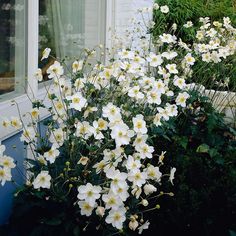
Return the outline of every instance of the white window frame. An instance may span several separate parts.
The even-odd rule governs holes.
[[[17,107],[12,105],[13,100],[18,104],[21,114],[24,114],[31,110],[32,105],[29,98],[37,97],[37,99],[43,99],[46,94],[46,89],[39,86],[37,81],[34,77],[35,72],[38,67],[38,45],[39,23],[39,0],[27,0],[27,28],[28,26],[27,34],[27,38],[28,42],[26,50],[27,50],[27,78],[28,78],[26,87],[27,91],[27,95],[23,94],[19,96],[10,98],[11,99],[1,102],[0,103],[0,122],[5,118],[10,118],[18,115]],[[99,5],[105,4],[104,13],[100,6],[99,8],[103,16],[105,13],[106,22],[105,26],[100,25],[98,30],[105,31],[105,36],[104,43],[106,48],[111,48],[111,42],[112,28],[114,25],[114,12],[115,0],[99,0],[101,4]],[[0,124],[0,141],[4,140],[20,132],[22,130],[16,130],[10,127],[5,128]],[[41,114],[41,118],[43,121],[48,115],[47,111],[43,114]],[[27,123],[27,118],[25,118],[25,119]],[[108,59],[106,57],[106,62]]]

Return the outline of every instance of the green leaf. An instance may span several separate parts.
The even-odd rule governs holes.
[[[210,148],[209,147],[207,144],[202,144],[197,148],[196,152],[199,153],[208,153]]]
[[[182,136],[180,140],[179,141],[180,145],[185,149],[187,148],[188,143],[188,139],[185,135],[183,138]]]

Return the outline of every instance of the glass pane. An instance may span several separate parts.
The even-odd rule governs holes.
[[[51,54],[52,55],[61,59],[73,60],[80,57],[81,51],[84,47],[92,48],[99,44],[103,43],[104,38],[105,14],[105,1],[103,0],[40,0],[39,5],[39,10],[40,14],[39,19],[39,68],[41,68],[44,76],[44,80],[47,80],[46,72],[47,68],[52,64],[55,59],[51,58],[41,61],[42,52],[44,48],[48,47],[52,49]]]
[[[0,95],[6,94],[14,91],[14,95],[24,92],[25,76],[25,18],[25,0],[0,0],[0,33],[1,31],[0,40]]]

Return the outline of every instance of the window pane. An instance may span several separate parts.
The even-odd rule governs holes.
[[[44,61],[40,61],[43,49],[47,47],[52,48],[51,55],[52,55],[61,59],[74,60],[81,56],[81,50],[85,47],[92,48],[97,45],[103,43],[105,32],[104,34],[105,18],[105,0],[40,0],[39,5],[40,12],[39,21],[39,68],[41,68],[44,76],[44,81],[47,78],[46,73],[47,68],[53,63],[54,59],[50,58]]]
[[[6,94],[14,91],[14,95],[24,92],[25,78],[25,42],[26,44],[25,35],[25,0],[1,0],[0,5],[0,33],[1,31],[0,40],[0,95]]]

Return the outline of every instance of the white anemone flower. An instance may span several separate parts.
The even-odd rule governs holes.
[[[14,164],[14,159],[8,156],[5,155],[1,156],[0,154],[0,166],[2,166],[2,167],[11,169],[16,167],[15,162]]]
[[[46,160],[49,161],[50,164],[54,163],[56,159],[59,155],[60,153],[56,146],[57,145],[53,145],[50,150],[44,153],[44,155],[43,155]]]
[[[112,139],[114,139],[116,143],[116,146],[119,147],[123,145],[127,145],[129,144],[131,139],[134,135],[134,131],[130,130],[128,126],[124,123],[121,123],[117,124],[110,128],[112,129],[111,134]]]
[[[159,169],[159,167],[156,167],[152,165],[151,165],[149,166],[145,169],[145,170],[147,174],[148,178],[149,179],[159,182],[162,176],[162,174]]]
[[[144,116],[140,114],[139,114],[132,118],[134,128],[133,128],[136,133],[145,134],[147,133],[146,123],[144,119]]]
[[[78,111],[80,111],[85,107],[87,106],[87,99],[83,97],[81,93],[79,92],[77,92],[77,93],[71,96],[69,96],[68,95],[67,100],[71,100],[70,105],[69,107]]]
[[[182,107],[186,107],[186,103],[187,99],[191,96],[186,92],[182,92],[184,93],[179,93],[176,99],[176,105],[180,105]]]
[[[5,185],[5,184],[7,181],[11,181],[12,176],[11,173],[11,169],[9,168],[7,168],[3,167],[5,168],[0,167],[0,181],[2,186]]]
[[[147,60],[150,64],[150,66],[155,67],[160,66],[163,62],[162,56],[161,55],[157,55],[152,52],[151,51],[148,58],[147,56]]]
[[[165,14],[167,14],[169,11],[169,7],[166,5],[160,7],[160,11]]]
[[[38,82],[39,80],[39,82],[43,80],[42,70],[39,68],[38,68],[35,73],[34,75],[37,80]]]
[[[92,185],[91,183],[87,183],[86,185],[82,185],[78,187],[78,193],[77,198],[81,200],[84,200],[90,204],[93,205],[97,199],[99,199],[101,195],[100,194],[102,190],[103,189],[99,186]]]
[[[142,172],[138,169],[131,171],[128,175],[128,180],[133,183],[133,186],[137,186],[140,187],[144,184],[146,183],[147,177],[148,177],[146,172]]]
[[[108,215],[105,220],[107,224],[112,224],[112,226],[120,230],[121,229],[123,228],[123,223],[125,222],[126,218],[125,213],[126,215],[126,209],[123,207],[118,208],[120,209],[114,210],[110,210]]]
[[[37,176],[33,182],[33,187],[36,189],[43,188],[50,189],[51,183],[51,176],[50,176],[48,171],[41,171]]]
[[[61,62],[55,61],[54,64],[52,64],[47,70],[48,75],[49,73],[48,77],[49,79],[51,78],[55,78],[59,79],[64,73],[64,70],[60,63]]]
[[[83,60],[77,61],[78,60],[74,61],[72,65],[72,69],[73,73],[75,73],[81,70],[82,70],[83,64]]]
[[[122,201],[119,197],[119,196],[116,195],[112,192],[107,193],[109,194],[104,194],[102,197],[102,199],[105,204],[105,208],[108,209],[112,208],[112,209],[116,210],[120,207],[123,206],[123,202]]]
[[[83,215],[84,215],[88,217],[89,216],[91,216],[92,212],[97,205],[95,202],[91,203],[92,202],[87,202],[86,200],[84,201],[79,201],[78,204],[81,210],[80,212],[82,216]]]
[[[137,99],[137,100],[145,98],[144,97],[144,95],[141,91],[140,93],[140,88],[139,86],[135,86],[133,87],[129,90],[128,95],[129,97]]]

